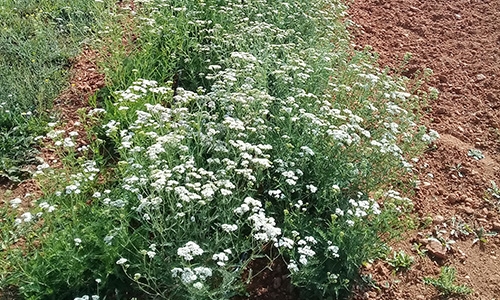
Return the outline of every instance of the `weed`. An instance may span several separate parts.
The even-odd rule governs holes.
[[[395,251],[392,258],[387,259],[388,264],[395,268],[396,271],[399,271],[401,269],[405,269],[405,270],[409,269],[414,262],[414,258],[411,256],[407,254],[402,250],[398,252]]]
[[[485,157],[483,153],[479,150],[475,149],[469,149],[468,152],[468,156],[472,157],[476,160],[484,159]]]
[[[481,228],[476,228],[471,232],[474,233],[475,237],[473,241],[473,244],[480,243],[486,243],[488,242],[487,237],[490,236],[495,236],[498,234],[495,232],[485,232],[484,227],[479,227]]]
[[[450,171],[457,174],[460,178],[464,177],[465,176],[461,173],[462,165],[461,163],[456,164],[458,165],[453,165],[449,166]]]
[[[454,283],[456,274],[456,270],[453,267],[445,266],[441,268],[441,273],[438,279],[429,278],[425,277],[423,280],[425,284],[432,285],[438,289],[442,295],[446,296],[461,295],[465,295],[473,293],[472,289],[464,285],[455,285]]]
[[[485,200],[490,203],[495,207],[498,209],[500,209],[500,189],[497,185],[495,181],[492,180],[491,183],[492,187],[487,189],[487,195],[485,196]]]
[[[425,257],[428,251],[425,247],[423,249],[421,243],[414,243],[412,249],[415,250],[420,257]]]
[[[469,236],[473,231],[468,224],[462,221],[458,221],[456,217],[452,217],[452,222],[451,226],[450,235],[459,238],[466,236]]]

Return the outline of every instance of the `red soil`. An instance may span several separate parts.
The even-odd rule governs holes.
[[[437,130],[441,135],[433,150],[426,152],[418,167],[422,183],[414,198],[417,214],[423,218],[428,216],[434,219],[434,225],[416,232],[412,232],[400,242],[394,245],[395,250],[402,249],[411,254],[412,243],[425,242],[420,235],[429,233],[436,237],[438,230],[447,230],[440,234],[446,239],[458,240],[445,254],[445,259],[437,260],[430,256],[419,257],[411,270],[404,273],[393,274],[387,265],[380,261],[366,268],[365,272],[373,274],[374,278],[382,287],[381,291],[359,292],[355,299],[439,299],[435,289],[422,283],[423,276],[437,278],[440,264],[451,265],[457,269],[458,282],[464,283],[476,290],[468,299],[500,299],[500,269],[497,260],[500,243],[499,237],[488,237],[489,242],[482,245],[472,244],[474,233],[460,238],[450,237],[453,217],[466,223],[472,228],[483,228],[487,231],[500,231],[498,208],[487,191],[493,179],[500,185],[500,0],[458,0],[453,2],[441,0],[355,0],[349,11],[352,20],[360,26],[355,31],[356,42],[361,48],[369,44],[380,56],[380,65],[396,69],[406,52],[411,52],[413,56],[403,74],[411,77],[427,68],[433,69],[434,74],[427,85],[437,88],[440,92],[438,100],[432,102],[428,108],[427,122],[430,128]],[[469,149],[478,149],[485,155],[484,159],[476,160],[468,156]]]

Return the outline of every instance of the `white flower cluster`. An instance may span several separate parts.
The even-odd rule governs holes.
[[[93,295],[89,296],[90,295],[85,295],[81,297],[77,297],[73,299],[76,300],[98,300],[101,298],[97,295]]]
[[[177,255],[181,257],[186,261],[190,261],[194,259],[194,256],[199,256],[203,254],[204,250],[194,242],[190,241],[188,242],[187,242],[185,246],[177,249]]]
[[[173,279],[174,278],[180,278],[181,280],[184,284],[188,284],[192,283],[198,279],[203,281],[212,276],[212,269],[205,267],[197,267],[193,269],[186,267],[184,268],[173,268],[171,271]]]
[[[212,257],[213,260],[216,261],[217,265],[222,266],[220,267],[225,266],[226,263],[229,259],[228,255],[231,255],[232,253],[233,252],[229,249],[227,249],[222,252],[214,254]]]

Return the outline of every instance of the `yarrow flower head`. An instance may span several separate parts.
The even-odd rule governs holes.
[[[187,242],[185,246],[177,249],[177,255],[178,255],[183,258],[187,261],[190,261],[194,259],[194,256],[199,256],[203,254],[204,250],[194,242],[190,241],[188,242]]]

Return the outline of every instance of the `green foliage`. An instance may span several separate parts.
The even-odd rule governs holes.
[[[43,121],[39,118],[30,114],[24,113],[13,112],[4,108],[5,102],[0,105],[0,181],[7,179],[14,182],[18,182],[26,178],[29,174],[28,170],[21,167],[36,164],[35,156],[37,152],[32,146],[36,143],[34,139],[36,136],[44,133],[43,126]]]
[[[88,125],[96,124],[90,148],[77,150],[68,142],[59,149],[69,154],[64,172],[47,167],[36,175],[48,191],[29,215],[16,216],[9,211],[5,217],[15,233],[38,247],[29,248],[24,257],[13,249],[5,254],[10,276],[0,286],[16,286],[25,298],[75,297],[92,294],[111,297],[141,291],[144,297],[167,299],[229,299],[244,290],[242,276],[252,259],[268,256],[271,260],[281,255],[287,265],[292,281],[304,299],[334,299],[346,296],[362,264],[387,251],[381,236],[396,236],[412,206],[411,200],[392,188],[411,178],[411,162],[436,135],[418,126],[419,98],[404,91],[406,82],[374,67],[372,54],[352,50],[343,18],[346,7],[339,2],[323,1],[182,1],[142,1],[129,21],[137,37],[131,49],[123,45],[123,24],[117,21],[101,34],[98,44],[110,50],[107,73],[111,84],[93,103],[100,106],[82,117]],[[109,16],[113,21],[126,19],[129,10]],[[60,142],[63,137],[52,130],[46,135]],[[12,242],[6,242],[6,248],[12,249]],[[43,224],[32,226],[43,217]],[[404,264],[408,257],[399,258]]]
[[[407,254],[402,250],[398,252],[394,251],[393,258],[388,258],[387,260],[388,264],[395,268],[396,271],[399,271],[401,269],[409,269],[414,262],[414,258],[411,256]]]
[[[69,4],[67,0],[44,0],[38,1],[20,0],[18,1],[0,1],[0,163],[0,176],[13,181],[19,181],[26,178],[25,166],[34,163],[34,137],[42,132],[41,127],[45,126],[46,110],[51,108],[54,100],[66,84],[69,66],[69,58],[76,56],[82,48],[82,42],[97,30],[106,16],[108,7],[113,1],[102,2],[81,0],[73,1]]]
[[[454,283],[456,275],[456,271],[453,267],[445,266],[441,268],[441,273],[438,279],[428,278],[427,277],[423,279],[424,283],[429,285],[433,285],[435,287],[440,291],[441,295],[447,296],[460,295],[465,295],[473,293],[472,289],[464,285],[455,285]]]

